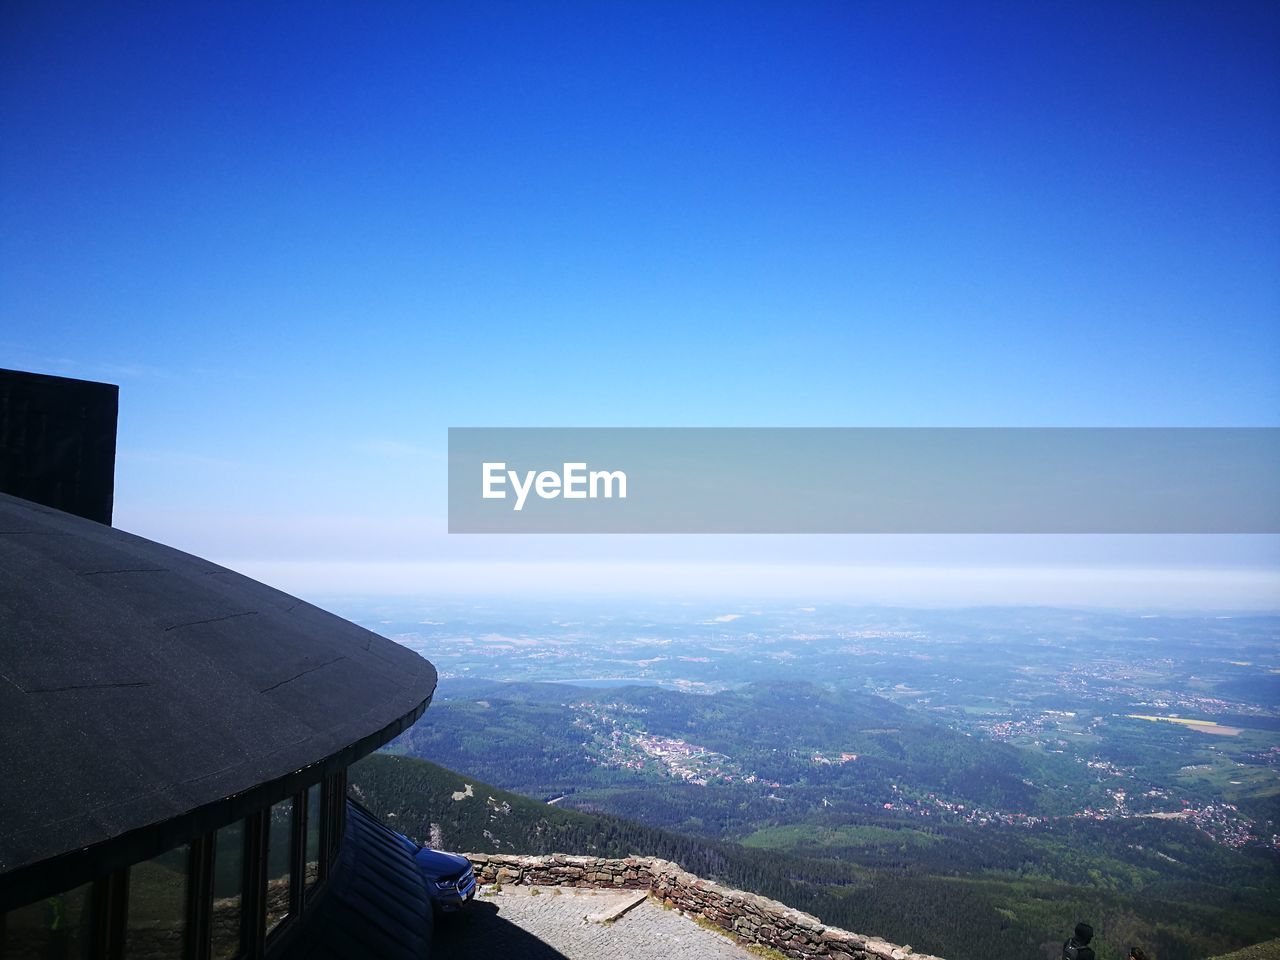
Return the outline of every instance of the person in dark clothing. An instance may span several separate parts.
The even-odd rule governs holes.
[[[1095,953],[1089,945],[1093,937],[1093,928],[1087,923],[1081,922],[1076,925],[1073,936],[1064,943],[1062,955],[1064,960],[1095,960]]]

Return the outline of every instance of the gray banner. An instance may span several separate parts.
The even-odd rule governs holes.
[[[1280,428],[450,428],[449,433],[449,531],[453,533],[1280,533]]]

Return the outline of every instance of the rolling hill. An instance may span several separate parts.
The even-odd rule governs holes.
[[[650,855],[673,860],[694,873],[786,902],[841,927],[905,943],[952,960],[1014,960],[1039,955],[1055,960],[1063,937],[1079,918],[1088,917],[1098,931],[1098,960],[1122,960],[1130,943],[1141,943],[1155,960],[1197,960],[1280,935],[1273,882],[1267,882],[1266,864],[1242,874],[1227,863],[1210,883],[1176,872],[1150,880],[1147,889],[1117,890],[1082,874],[1079,884],[1021,875],[1004,867],[1002,857],[970,865],[930,855],[930,849],[958,841],[921,839],[884,827],[861,836],[846,827],[838,845],[801,845],[803,856],[758,836],[752,846],[680,834],[614,816],[570,810],[507,791],[423,760],[377,753],[351,768],[352,794],[407,835],[454,850],[476,852],[595,854],[603,856]],[[1196,842],[1190,829],[1177,833],[1186,842]],[[891,858],[884,851],[901,847],[908,852]],[[1017,849],[1005,852],[1004,858],[1029,855]]]

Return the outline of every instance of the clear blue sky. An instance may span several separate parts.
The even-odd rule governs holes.
[[[1268,542],[1122,545],[1088,550],[1051,543],[974,547],[768,541],[460,543],[443,535],[445,427],[457,425],[1280,425],[1280,7],[1273,3],[583,3],[569,4],[71,4],[11,2],[0,9],[0,364],[122,384],[117,520],[122,526],[251,569],[271,561],[470,562],[691,562],[711,569],[731,558],[829,564],[1022,562],[1095,564],[1107,561],[1275,565],[1280,552]],[[295,570],[278,576],[304,593],[333,583]]]

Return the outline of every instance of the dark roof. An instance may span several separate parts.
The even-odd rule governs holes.
[[[395,833],[358,805],[348,800],[346,834],[334,872],[297,944],[287,952],[288,960],[421,960],[430,955],[433,915],[426,883],[411,853]]]
[[[93,871],[121,866],[245,815],[366,754],[416,720],[434,692],[437,674],[429,662],[406,648],[268,586],[196,557],[82,518],[0,493],[0,906],[16,881],[34,897],[54,867],[59,882]]]

